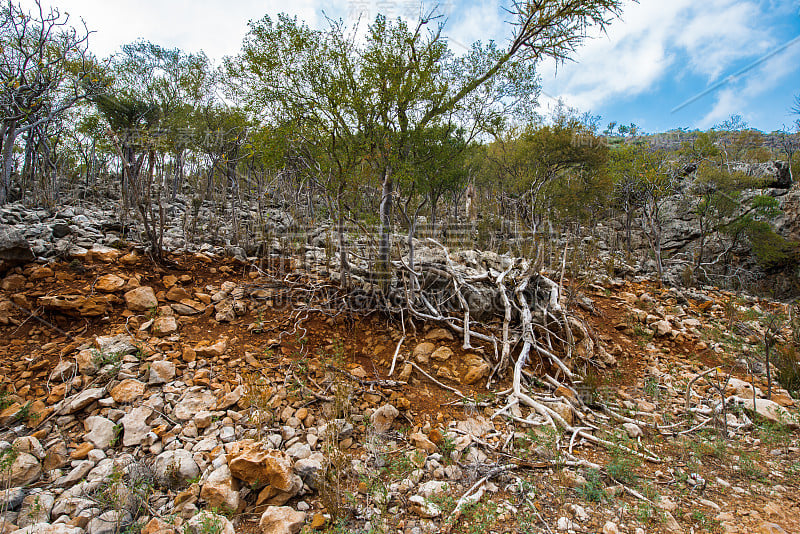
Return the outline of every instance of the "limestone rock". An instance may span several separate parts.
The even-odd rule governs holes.
[[[176,418],[182,421],[187,421],[193,418],[195,414],[204,411],[211,411],[216,404],[216,399],[211,391],[200,386],[196,386],[189,389],[175,407],[173,413]]]
[[[377,409],[370,417],[370,422],[377,433],[384,433],[390,430],[394,421],[399,414],[399,412],[392,404],[387,404]]]
[[[223,339],[211,345],[200,344],[194,348],[195,355],[200,358],[219,357],[223,355],[227,349],[227,339]]]
[[[105,315],[111,309],[112,305],[111,297],[104,295],[94,295],[90,297],[86,297],[81,295],[68,295],[64,296],[49,296],[39,297],[38,302],[41,306],[48,310],[59,312],[68,315],[75,315],[91,317],[96,317]]]
[[[169,361],[162,360],[153,362],[150,366],[148,384],[151,385],[157,385],[167,383],[171,381],[175,378],[176,372],[175,364]]]
[[[5,487],[13,487],[26,486],[35,482],[42,476],[42,468],[38,459],[30,453],[20,452],[11,465],[9,470],[0,474],[0,479]]]
[[[40,524],[31,525],[21,529],[12,532],[11,534],[85,534],[84,529],[76,526],[72,526],[62,523],[51,524],[45,523],[38,523]]]
[[[643,436],[643,432],[641,428],[637,424],[633,423],[623,423],[623,427],[627,434],[629,438],[634,439]]]
[[[125,293],[124,297],[129,310],[136,312],[145,312],[158,306],[158,301],[152,287],[146,286],[141,286]]]
[[[44,449],[39,440],[33,436],[23,436],[15,439],[12,443],[14,450],[31,454],[40,460],[44,459],[46,454]]]
[[[78,394],[77,394],[64,403],[64,408],[63,406],[61,414],[71,414],[88,406],[94,402],[103,398],[105,392],[103,388],[90,388]]]
[[[462,381],[461,382],[466,385],[471,385],[488,376],[491,371],[491,366],[482,358],[474,354],[467,354],[464,360],[464,363],[467,367],[467,371]]]
[[[4,271],[13,266],[32,261],[35,257],[28,242],[20,231],[9,225],[2,224],[0,227],[0,271]]]
[[[53,494],[49,492],[40,492],[42,493],[30,494],[24,498],[20,509],[19,518],[17,525],[22,528],[40,523],[48,523],[51,518],[51,513],[55,500]]]
[[[260,519],[259,526],[263,534],[297,534],[301,529],[305,520],[306,514],[288,507],[282,507],[270,506],[265,510]]]
[[[124,279],[114,274],[108,274],[100,277],[98,279],[94,286],[94,288],[98,291],[106,293],[113,293],[122,289],[126,283]]]
[[[240,385],[232,391],[223,396],[216,404],[216,410],[226,410],[232,407],[240,401],[244,396],[245,392],[245,388]]]
[[[441,515],[442,512],[438,505],[426,499],[420,495],[415,495],[409,498],[409,506],[412,512],[423,518],[435,518]]]
[[[797,428],[799,425],[797,419],[785,408],[770,400],[764,399],[755,399],[755,412],[760,416],[770,421],[775,422],[783,423],[792,428]],[[752,398],[749,399],[736,396],[730,398],[736,403],[741,405],[747,410],[753,412],[754,402]]]
[[[49,380],[56,383],[65,382],[74,376],[77,368],[76,363],[71,361],[61,361],[53,370],[50,375]]]
[[[430,454],[436,452],[437,446],[431,441],[430,441],[426,435],[420,432],[416,432],[409,436],[409,440],[413,446],[419,449],[423,449]]]
[[[207,511],[203,511],[193,517],[185,523],[183,533],[186,534],[206,534],[210,533],[219,534],[235,534],[234,528],[231,522],[224,516]]]
[[[205,500],[208,506],[213,509],[225,510],[233,513],[238,510],[240,501],[239,494],[239,484],[232,476],[231,472],[227,465],[222,465],[211,473],[203,485],[200,493],[200,497]]]
[[[90,416],[84,422],[84,427],[87,433],[84,437],[86,441],[90,442],[97,448],[101,450],[106,450],[110,445],[116,436],[116,431],[114,422],[104,417],[98,416]]]
[[[181,486],[185,485],[188,481],[194,479],[200,474],[200,470],[191,453],[183,449],[177,449],[163,452],[157,456],[153,465],[154,472],[159,479],[167,484],[173,484]]]
[[[165,337],[174,333],[177,332],[179,327],[177,319],[173,316],[160,316],[155,319],[152,326],[152,331],[155,336],[160,337]]]
[[[120,422],[123,426],[123,447],[136,446],[141,445],[151,428],[145,421],[152,413],[152,409],[146,406],[142,406],[133,409],[122,418]]]
[[[436,347],[433,343],[427,342],[423,342],[416,346],[413,352],[413,357],[416,362],[420,364],[424,364],[428,363],[431,355],[436,349]]]
[[[238,479],[243,481],[253,488],[259,488],[269,485],[281,491],[289,491],[294,487],[293,474],[293,465],[291,460],[284,452],[265,448],[261,443],[250,440],[244,440],[234,444],[227,458],[231,473]]]
[[[120,404],[129,403],[137,399],[141,398],[145,390],[145,384],[135,379],[125,379],[113,388],[110,392],[110,394],[114,401]]]
[[[436,349],[436,350],[431,353],[430,358],[436,361],[444,362],[449,360],[454,354],[452,350],[449,347],[443,346]]]

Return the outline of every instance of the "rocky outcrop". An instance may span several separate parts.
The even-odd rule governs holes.
[[[35,257],[28,242],[20,231],[8,225],[0,224],[0,274],[15,266],[32,261]]]

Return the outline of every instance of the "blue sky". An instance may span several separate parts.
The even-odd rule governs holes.
[[[768,132],[793,124],[796,117],[791,112],[795,95],[800,95],[800,39],[785,47],[800,35],[800,0],[643,0],[627,3],[621,19],[613,23],[606,35],[595,35],[575,54],[574,61],[557,67],[548,61],[540,66],[543,87],[542,110],[550,108],[559,97],[569,105],[601,116],[603,126],[612,120],[626,124],[634,122],[648,132],[659,132],[679,127],[707,129],[738,112],[751,126]],[[349,20],[360,14],[370,20],[379,10],[390,16],[407,16],[419,11],[419,0],[63,0],[42,0],[85,20],[89,28],[96,31],[91,40],[91,47],[99,56],[110,54],[122,44],[140,37],[167,46],[193,51],[202,49],[214,60],[236,52],[246,31],[247,20],[286,11],[316,26],[324,25],[324,15]],[[509,30],[501,3],[479,0],[442,0],[439,8],[449,16],[446,31],[454,51],[476,40],[506,41]],[[719,88],[677,111],[672,109],[719,83]],[[32,0],[21,0],[24,7],[33,6]],[[733,80],[727,78],[750,67]]]

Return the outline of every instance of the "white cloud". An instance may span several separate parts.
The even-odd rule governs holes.
[[[70,14],[72,20],[77,21],[82,17],[90,30],[96,31],[90,36],[90,48],[100,57],[106,56],[118,50],[121,45],[142,38],[167,47],[177,47],[189,52],[204,51],[210,58],[218,60],[225,55],[235,54],[240,48],[242,40],[247,31],[247,20],[258,20],[266,14],[273,16],[281,12],[289,12],[312,25],[321,23],[323,2],[316,0],[294,0],[290,3],[278,0],[145,0],[132,1],[111,0],[42,0],[43,5],[53,5]],[[324,2],[325,9],[341,9],[348,1]],[[22,0],[23,8],[31,9],[36,6],[32,0]]]
[[[711,127],[723,121],[734,114],[743,114],[748,121],[752,120],[751,115],[745,111],[749,108],[748,104],[751,100],[776,87],[782,79],[796,70],[796,66],[800,60],[800,44],[788,48],[758,64],[752,69],[745,73],[738,79],[722,87],[716,96],[716,102],[708,113],[698,122],[697,126],[703,129]]]
[[[740,60],[761,55],[776,44],[764,26],[761,7],[756,1],[712,0],[697,2],[690,0],[674,0],[669,2],[645,1],[627,4],[620,21],[614,21],[607,34],[588,41],[574,55],[575,61],[558,67],[550,60],[543,64],[544,87],[548,92],[562,96],[568,104],[586,110],[595,109],[613,100],[655,92],[659,83],[671,78],[680,79],[686,74],[698,75],[712,82],[728,72]]]

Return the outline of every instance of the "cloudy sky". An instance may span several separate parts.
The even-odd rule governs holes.
[[[791,113],[795,95],[800,95],[800,0],[644,0],[627,4],[621,20],[615,21],[606,35],[597,35],[582,47],[571,62],[564,65],[543,64],[540,69],[543,88],[542,107],[548,107],[559,97],[570,105],[603,117],[602,122],[636,123],[649,133],[680,127],[709,128],[735,113],[741,114],[751,126],[768,132],[793,124],[796,117]],[[93,33],[89,46],[101,57],[114,52],[121,44],[141,38],[166,46],[192,51],[202,50],[213,59],[237,53],[249,20],[286,11],[317,27],[324,26],[326,17],[354,20],[359,14],[368,21],[380,11],[389,16],[415,16],[421,8],[417,0],[44,0],[43,5],[55,5],[75,19],[82,18]],[[448,15],[446,31],[455,52],[476,40],[506,41],[508,32],[501,3],[482,0],[441,0],[438,7]],[[21,0],[26,9],[34,5],[33,0]]]

